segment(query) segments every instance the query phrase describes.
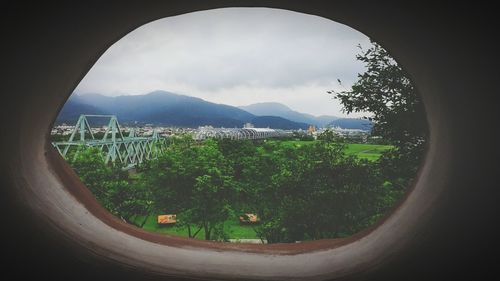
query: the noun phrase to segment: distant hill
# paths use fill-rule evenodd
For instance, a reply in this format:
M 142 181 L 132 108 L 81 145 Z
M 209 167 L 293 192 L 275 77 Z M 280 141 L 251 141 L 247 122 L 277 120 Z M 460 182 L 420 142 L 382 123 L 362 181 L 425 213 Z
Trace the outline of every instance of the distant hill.
M 308 129 L 309 125 L 305 123 L 302 123 L 294 122 L 284 118 L 275 116 L 259 116 L 252 119 L 251 122 L 256 127 L 266 128 L 267 127 L 277 129 L 284 129 L 288 130 L 301 129 Z
M 371 130 L 373 126 L 372 122 L 366 119 L 348 118 L 340 118 L 329 123 L 328 126 L 334 127 L 337 126 L 341 128 L 350 129 L 352 129 Z
M 91 94 L 72 96 L 63 107 L 55 123 L 64 123 L 74 124 L 80 114 L 112 114 L 117 116 L 120 123 L 125 124 L 130 123 L 151 124 L 167 126 L 190 127 L 195 127 L 209 125 L 216 127 L 242 127 L 244 123 L 252 122 L 257 116 L 236 107 L 208 102 L 198 98 L 181 95 L 163 91 L 156 91 L 143 95 L 123 96 L 111 97 L 98 94 Z M 300 128 L 305 126 L 289 120 L 273 119 L 269 119 L 264 123 L 271 128 L 284 129 L 293 127 Z M 261 119 L 257 118 L 256 122 L 263 122 Z M 257 128 L 260 125 L 255 124 Z
M 82 113 L 91 114 L 108 114 L 106 111 L 91 105 L 83 103 L 78 97 L 72 96 L 68 100 L 64 105 L 60 112 L 58 117 L 55 123 L 75 123 L 78 118 Z
M 317 120 L 317 125 L 318 123 L 319 127 L 324 127 L 330 123 L 336 120 L 340 119 L 340 117 L 333 116 L 327 115 L 322 115 L 314 118 Z
M 208 102 L 198 98 L 161 91 L 157 91 L 142 95 L 137 95 L 110 97 L 96 94 L 78 96 L 85 103 L 102 109 L 108 112 L 116 115 L 121 122 L 137 121 L 145 123 L 168 125 L 188 126 L 203 125 L 238 126 L 245 122 L 248 122 L 255 116 L 245 111 L 231 106 Z
M 338 119 L 338 117 L 325 115 L 317 117 L 310 114 L 302 113 L 295 111 L 284 105 L 280 103 L 272 102 L 265 102 L 263 103 L 257 103 L 245 106 L 240 106 L 239 108 L 258 116 L 275 116 L 284 118 L 295 122 L 308 124 L 309 125 L 314 125 L 319 127 L 323 127 L 334 120 Z

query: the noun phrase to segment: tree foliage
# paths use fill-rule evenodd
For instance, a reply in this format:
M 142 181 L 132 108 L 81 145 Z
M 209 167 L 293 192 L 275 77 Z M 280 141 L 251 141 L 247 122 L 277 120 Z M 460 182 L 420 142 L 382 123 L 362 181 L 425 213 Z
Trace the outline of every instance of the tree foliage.
M 103 164 L 101 152 L 94 149 L 82 150 L 69 162 L 101 203 L 113 213 L 127 220 L 134 215 L 151 213 L 156 214 L 177 214 L 177 227 L 187 228 L 189 237 L 197 237 L 203 232 L 206 240 L 227 240 L 228 236 L 224 231 L 224 222 L 246 213 L 256 213 L 262 223 L 253 227 L 260 238 L 271 243 L 341 237 L 352 234 L 371 224 L 391 207 L 400 194 L 394 191 L 393 185 L 385 184 L 376 163 L 345 155 L 345 143 L 328 130 L 316 141 L 304 141 L 305 145 L 291 145 L 281 141 L 257 141 L 211 140 L 196 142 L 187 136 L 171 142 L 168 148 L 159 158 L 149 161 L 139 169 L 139 175 L 132 182 L 120 168 Z
M 381 183 L 376 174 L 375 164 L 344 155 L 344 146 L 341 142 L 319 141 L 314 144 L 298 147 L 273 147 L 269 153 L 260 156 L 268 165 L 262 166 L 268 173 L 268 177 L 260 178 L 260 182 L 254 185 L 252 204 L 256 212 L 262 217 L 262 224 L 256 228 L 258 234 L 270 243 L 283 242 L 339 237 L 351 234 L 365 227 L 373 216 L 385 211 L 377 208 L 379 198 L 376 194 L 381 195 Z
M 386 50 L 376 43 L 372 41 L 372 47 L 356 56 L 357 59 L 365 64 L 366 71 L 358 75 L 358 79 L 348 91 L 330 91 L 334 98 L 339 100 L 343 106 L 343 110 L 347 113 L 356 112 L 367 112 L 373 115 L 367 118 L 374 121 L 372 135 L 381 137 L 387 143 L 392 144 L 397 148 L 384 154 L 380 161 L 380 170 L 387 180 L 401 191 L 406 188 L 416 173 L 423 156 L 428 134 L 424 108 L 421 98 L 407 74 L 390 55 Z
M 148 187 L 139 183 L 134 183 L 129 180 L 128 174 L 119 167 L 104 164 L 104 156 L 98 148 L 87 147 L 83 147 L 68 155 L 67 160 L 85 184 L 92 192 L 100 203 L 112 213 L 126 221 L 131 223 L 130 218 L 135 215 L 146 215 L 150 213 L 152 202 L 151 193 Z
M 424 143 L 427 135 L 427 126 L 423 103 L 416 89 L 413 85 L 407 74 L 396 62 L 385 49 L 373 41 L 372 47 L 356 56 L 357 60 L 365 63 L 366 71 L 358 75 L 358 79 L 348 91 L 330 91 L 334 98 L 339 100 L 343 106 L 343 110 L 347 113 L 358 112 L 368 112 L 372 114 L 369 119 L 374 121 L 373 134 L 381 136 L 387 141 L 401 149 L 409 150 Z
M 224 221 L 233 213 L 230 202 L 236 198 L 236 188 L 232 176 L 232 170 L 219 150 L 216 142 L 212 140 L 207 141 L 202 145 L 195 143 L 192 139 L 185 137 L 170 145 L 167 152 L 160 157 L 156 161 L 152 161 L 144 171 L 154 195 L 156 209 L 160 212 L 177 214 L 179 224 L 188 228 L 189 236 L 194 238 L 203 228 L 206 240 L 215 239 L 225 239 L 221 235 Z

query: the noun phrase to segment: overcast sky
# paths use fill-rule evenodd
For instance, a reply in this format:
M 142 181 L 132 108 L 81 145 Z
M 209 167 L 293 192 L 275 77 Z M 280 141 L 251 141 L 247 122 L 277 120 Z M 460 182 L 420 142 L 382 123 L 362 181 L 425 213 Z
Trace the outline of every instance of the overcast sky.
M 363 65 L 354 58 L 359 53 L 358 44 L 365 48 L 370 46 L 368 37 L 349 27 L 320 17 L 282 10 L 262 8 L 228 8 L 192 13 L 158 20 L 136 29 L 111 46 L 96 63 L 74 91 L 78 94 L 98 93 L 110 96 L 143 94 L 156 90 L 162 90 L 201 98 L 213 102 L 238 106 L 261 102 L 280 102 L 295 110 L 316 115 L 330 115 L 343 116 L 340 104 L 326 93 L 332 89 L 346 89 L 356 80 L 357 74 L 364 71 Z M 342 80 L 342 87 L 338 84 L 337 79 Z M 362 114 L 350 114 L 355 118 Z

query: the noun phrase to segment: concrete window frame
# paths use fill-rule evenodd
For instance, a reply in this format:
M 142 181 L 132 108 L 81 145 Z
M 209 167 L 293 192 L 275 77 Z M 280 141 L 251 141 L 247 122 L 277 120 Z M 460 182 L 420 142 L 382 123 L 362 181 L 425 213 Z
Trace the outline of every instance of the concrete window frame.
M 449 183 L 453 148 L 447 140 L 454 122 L 443 106 L 443 88 L 430 64 L 424 64 L 433 58 L 423 59 L 420 54 L 396 37 L 398 30 L 382 30 L 384 26 L 371 26 L 368 21 L 355 13 L 355 8 L 347 4 L 340 4 L 334 9 L 323 3 L 313 3 L 307 6 L 293 2 L 268 1 L 260 3 L 259 7 L 280 8 L 321 16 L 350 26 L 374 38 L 390 51 L 409 73 L 422 96 L 426 108 L 430 137 L 426 156 L 414 185 L 403 202 L 386 218 L 373 228 L 345 239 L 311 241 L 296 244 L 258 245 L 240 245 L 191 240 L 150 233 L 121 222 L 99 205 L 90 192 L 51 146 L 48 138 L 51 126 L 59 110 L 78 83 L 104 51 L 128 32 L 152 20 L 194 11 L 232 6 L 231 1 L 204 3 L 188 2 L 158 3 L 137 10 L 133 4 L 115 11 L 109 7 L 97 13 L 110 16 L 105 20 L 97 18 L 85 22 L 79 31 L 94 31 L 85 35 L 86 43 L 78 46 L 71 45 L 76 36 L 62 26 L 47 37 L 61 49 L 52 50 L 44 49 L 46 56 L 32 57 L 35 64 L 32 84 L 26 85 L 28 101 L 25 105 L 17 105 L 21 116 L 18 120 L 17 143 L 13 148 L 12 159 L 8 166 L 17 198 L 39 220 L 45 222 L 46 230 L 71 248 L 95 261 L 103 260 L 138 271 L 160 276 L 172 276 L 209 279 L 268 280 L 299 280 L 354 279 L 369 276 L 379 268 L 391 263 L 406 251 L 418 245 L 420 235 L 426 233 L 432 216 L 438 209 Z M 253 1 L 241 1 L 238 6 L 255 5 Z M 56 63 L 49 69 L 43 68 L 51 61 Z

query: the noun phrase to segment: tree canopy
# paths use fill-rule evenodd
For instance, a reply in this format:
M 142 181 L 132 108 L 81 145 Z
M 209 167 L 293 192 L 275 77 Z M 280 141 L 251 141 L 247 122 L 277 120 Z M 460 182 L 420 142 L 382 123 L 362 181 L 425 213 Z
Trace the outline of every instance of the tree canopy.
M 365 64 L 366 71 L 358 75 L 358 79 L 352 86 L 350 90 L 340 91 L 328 91 L 342 103 L 344 112 L 348 113 L 357 112 L 367 112 L 372 115 L 366 118 L 374 121 L 372 134 L 381 136 L 387 141 L 401 149 L 413 149 L 424 144 L 427 134 L 427 125 L 423 103 L 417 90 L 413 85 L 407 74 L 390 55 L 386 50 L 376 43 L 372 41 L 372 47 L 365 51 L 361 49 L 361 53 L 355 57 Z
M 358 79 L 349 90 L 328 92 L 341 102 L 344 112 L 348 113 L 355 112 L 368 112 L 372 116 L 364 117 L 374 121 L 372 135 L 383 137 L 385 142 L 393 145 L 397 148 L 384 154 L 381 160 L 380 167 L 387 180 L 401 189 L 406 188 L 415 175 L 424 154 L 428 133 L 427 122 L 423 102 L 407 73 L 397 63 L 383 47 L 372 41 L 372 47 L 366 50 L 361 49 L 361 53 L 355 57 L 365 64 L 366 71 L 358 75 Z
M 129 178 L 128 174 L 119 167 L 107 165 L 103 162 L 104 157 L 103 153 L 97 148 L 87 147 L 82 147 L 67 156 L 67 160 L 82 180 L 95 196 L 100 203 L 113 214 L 132 224 L 130 218 L 135 215 L 148 215 L 151 210 L 152 202 L 151 193 L 149 187 L 139 182 L 132 182 Z

